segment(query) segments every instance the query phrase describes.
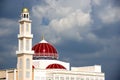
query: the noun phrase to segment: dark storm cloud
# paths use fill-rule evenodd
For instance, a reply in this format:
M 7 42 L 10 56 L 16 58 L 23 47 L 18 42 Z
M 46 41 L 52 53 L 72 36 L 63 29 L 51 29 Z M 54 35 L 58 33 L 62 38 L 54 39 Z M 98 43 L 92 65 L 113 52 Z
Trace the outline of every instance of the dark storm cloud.
M 99 29 L 93 30 L 93 33 L 100 38 L 104 38 L 108 39 L 114 36 L 115 37 L 120 37 L 120 29 L 119 25 L 120 25 L 119 23 L 114 23 L 116 24 L 111 24 L 101 25 L 103 26 Z
M 31 10 L 33 5 L 38 4 L 42 6 L 47 5 L 49 5 L 43 0 L 31 0 L 33 1 L 29 0 L 0 0 L 0 18 L 8 18 L 15 19 L 19 19 L 21 10 L 24 6 L 25 7 L 29 8 L 30 12 Z
M 71 40 L 66 40 L 64 43 L 59 45 L 58 48 L 59 50 L 60 48 L 62 52 L 63 49 L 64 52 L 71 53 L 86 54 L 91 53 L 96 53 L 94 52 L 98 51 L 102 49 L 102 45 L 98 43 L 96 43 L 85 41 L 78 42 Z M 73 54 L 71 54 L 71 55 L 72 55 Z
M 112 0 L 114 5 L 115 6 L 116 6 L 120 7 L 120 0 Z
M 2 18 L 9 18 L 16 19 L 17 18 L 18 19 L 20 15 L 21 9 L 24 7 L 26 7 L 30 9 L 31 10 L 33 3 L 29 0 L 0 0 L 0 11 L 1 9 L 0 13 L 1 11 L 0 16 Z
M 3 62 L 0 63 L 0 69 L 5 69 L 16 68 L 17 64 L 17 57 L 4 57 Z M 9 54 L 8 56 L 10 56 Z
M 92 26 L 92 30 L 91 30 L 93 34 L 95 34 L 98 39 L 99 37 L 99 41 L 102 41 L 104 46 L 103 47 L 103 48 L 107 47 L 108 49 L 103 53 L 108 55 L 103 55 L 102 57 L 98 58 L 95 59 L 97 60 L 89 59 L 91 60 L 87 62 L 91 63 L 97 61 L 99 59 L 100 62 L 95 63 L 95 64 L 99 63 L 103 66 L 102 68 L 105 73 L 106 77 L 105 75 L 106 80 L 115 80 L 113 79 L 120 80 L 115 77 L 118 77 L 118 72 L 119 70 L 117 71 L 116 69 L 120 69 L 117 67 L 120 67 L 119 61 L 120 59 L 118 56 L 120 56 L 119 53 L 119 48 L 120 40 L 119 42 L 120 32 L 120 24 L 119 22 L 120 20 L 116 21 L 117 22 L 103 23 L 102 21 L 99 17 L 99 15 L 98 17 L 99 13 L 104 13 L 104 9 L 109 6 L 112 5 L 111 12 L 111 15 L 117 16 L 113 14 L 115 13 L 113 12 L 112 11 L 116 6 L 114 2 L 113 2 L 114 0 L 111 2 L 108 0 L 108 1 L 106 4 L 103 0 L 104 4 L 103 2 L 102 6 L 93 6 L 92 10 L 93 10 L 91 14 L 93 19 L 94 19 L 94 22 Z M 105 17 L 109 14 L 104 14 L 104 18 Z M 115 45 L 116 43 L 118 45 Z M 112 47 L 111 48 L 111 49 L 108 48 Z M 114 42 L 115 44 L 113 44 Z M 110 66 L 112 67 L 109 67 Z
M 16 58 L 16 54 L 14 53 L 16 53 L 14 49 L 15 46 L 17 46 L 17 41 L 18 43 L 17 39 L 17 35 L 16 34 L 18 33 L 14 32 L 16 33 L 9 34 L 6 36 L 4 36 L 0 37 L 0 69 L 11 68 L 15 68 L 16 66 L 16 60 L 17 62 Z
M 19 11 L 20 5 L 20 0 L 2 0 L 4 1 L 0 1 L 0 8 L 1 12 L 0 17 L 5 18 L 16 18 L 18 16 L 20 9 Z M 16 3 L 17 6 L 15 6 Z

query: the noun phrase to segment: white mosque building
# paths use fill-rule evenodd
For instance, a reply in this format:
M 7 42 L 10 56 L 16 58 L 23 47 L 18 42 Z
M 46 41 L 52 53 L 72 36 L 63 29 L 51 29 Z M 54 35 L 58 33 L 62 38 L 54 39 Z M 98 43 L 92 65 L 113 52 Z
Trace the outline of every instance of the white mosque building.
M 17 68 L 13 69 L 10 69 L 0 70 L 0 80 L 105 80 L 105 75 L 101 70 L 101 65 L 88 66 L 82 67 L 72 67 L 71 68 L 70 63 L 62 61 L 61 61 L 58 59 L 59 55 L 55 47 L 44 39 L 44 37 L 39 43 L 35 44 L 32 48 L 32 42 L 33 34 L 31 34 L 31 22 L 32 22 L 29 17 L 29 11 L 27 8 L 23 8 L 21 14 L 21 18 L 19 21 L 19 26 L 18 43 L 18 50 L 16 51 L 17 57 Z

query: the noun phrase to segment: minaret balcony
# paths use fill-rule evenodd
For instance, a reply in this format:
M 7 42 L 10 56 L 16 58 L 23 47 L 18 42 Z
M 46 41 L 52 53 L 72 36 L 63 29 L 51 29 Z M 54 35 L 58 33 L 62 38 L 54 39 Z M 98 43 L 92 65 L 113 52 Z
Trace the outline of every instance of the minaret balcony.
M 22 37 L 27 38 L 33 38 L 33 34 L 28 35 L 26 34 L 18 34 L 18 38 L 24 38 Z
M 16 54 L 34 54 L 34 51 L 16 51 Z
M 19 20 L 20 24 L 22 22 L 33 22 L 27 18 L 21 18 L 23 19 Z

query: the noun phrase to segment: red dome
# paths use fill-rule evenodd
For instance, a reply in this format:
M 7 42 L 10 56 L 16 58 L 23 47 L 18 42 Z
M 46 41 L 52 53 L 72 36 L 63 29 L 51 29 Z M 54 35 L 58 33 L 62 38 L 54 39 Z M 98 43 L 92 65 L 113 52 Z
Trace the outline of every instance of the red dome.
M 63 65 L 57 64 L 51 64 L 47 66 L 46 69 L 66 69 Z
M 50 44 L 44 40 L 41 41 L 41 42 L 32 47 L 32 50 L 34 50 L 34 59 L 38 59 L 45 58 L 43 59 L 47 58 L 52 59 L 57 59 L 58 57 L 57 50 Z

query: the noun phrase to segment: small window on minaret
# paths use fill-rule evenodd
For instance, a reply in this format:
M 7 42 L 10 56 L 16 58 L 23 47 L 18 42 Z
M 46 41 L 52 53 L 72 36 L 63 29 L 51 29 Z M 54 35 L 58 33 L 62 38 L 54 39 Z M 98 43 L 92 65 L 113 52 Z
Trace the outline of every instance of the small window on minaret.
M 29 49 L 30 45 L 29 47 L 30 42 L 29 44 L 29 39 L 26 39 L 26 51 L 27 49 L 29 52 L 30 47 Z
M 23 29 L 24 25 L 22 24 L 21 23 L 20 30 L 20 34 L 23 34 Z
M 28 57 L 26 60 L 26 69 L 30 69 L 30 59 Z
M 30 24 L 26 23 L 26 31 L 29 32 L 29 25 Z
M 22 52 L 23 48 L 23 41 L 24 40 L 20 39 L 20 49 Z
M 28 15 L 27 13 L 27 17 L 28 19 Z
M 22 66 L 22 59 L 20 57 L 19 63 L 19 67 L 21 70 Z
M 22 77 L 22 71 L 19 71 L 19 79 L 23 78 Z
M 24 13 L 24 19 L 26 15 Z
M 30 76 L 30 72 L 28 71 L 26 71 L 26 78 L 29 78 Z

